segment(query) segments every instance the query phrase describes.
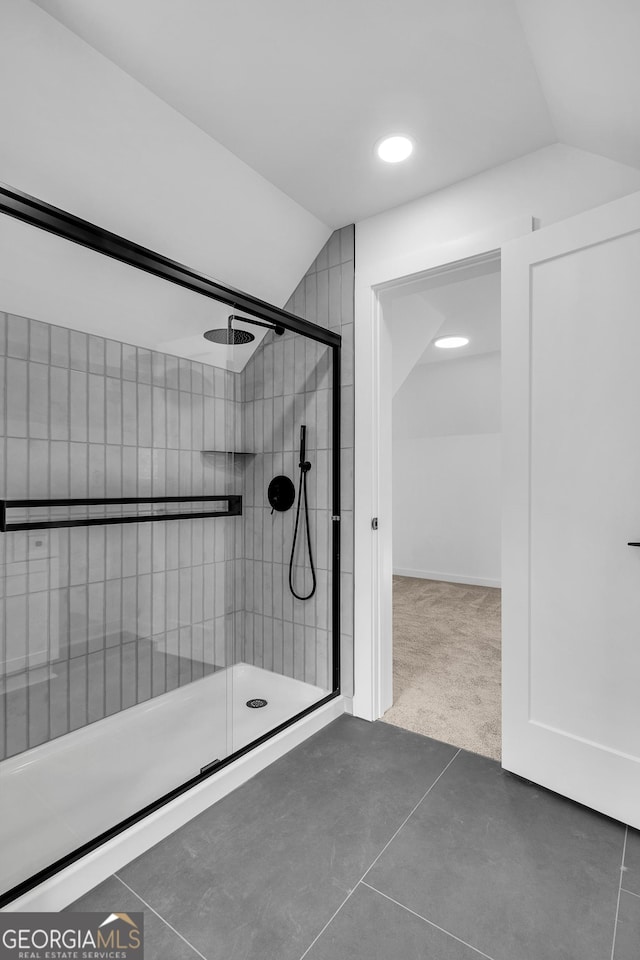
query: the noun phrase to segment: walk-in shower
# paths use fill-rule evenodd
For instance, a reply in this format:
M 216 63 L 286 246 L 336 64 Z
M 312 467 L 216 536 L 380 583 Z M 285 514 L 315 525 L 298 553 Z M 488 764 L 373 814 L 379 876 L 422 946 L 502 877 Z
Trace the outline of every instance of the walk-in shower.
M 0 458 L 0 848 L 0 904 L 11 900 L 196 784 L 339 693 L 340 424 L 340 336 L 326 329 L 219 284 L 183 266 L 11 189 L 0 190 L 0 238 L 3 244 L 0 326 Z

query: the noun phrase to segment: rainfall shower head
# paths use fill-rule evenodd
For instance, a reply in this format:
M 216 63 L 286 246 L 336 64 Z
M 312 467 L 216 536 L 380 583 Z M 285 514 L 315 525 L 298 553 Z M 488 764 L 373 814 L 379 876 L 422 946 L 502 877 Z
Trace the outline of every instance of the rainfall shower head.
M 227 328 L 218 328 L 207 331 L 203 334 L 204 338 L 212 342 L 228 345 L 241 345 L 249 343 L 255 339 L 254 335 L 248 331 L 241 329 L 234 329 L 232 326 L 232 321 L 240 321 L 272 330 L 279 336 L 284 333 L 284 328 L 278 325 L 274 325 L 246 317 L 230 315 L 228 319 L 228 324 Z
M 249 331 L 234 329 L 229 326 L 228 328 L 222 328 L 209 330 L 204 333 L 204 338 L 212 342 L 228 345 L 243 345 L 255 340 L 255 336 Z

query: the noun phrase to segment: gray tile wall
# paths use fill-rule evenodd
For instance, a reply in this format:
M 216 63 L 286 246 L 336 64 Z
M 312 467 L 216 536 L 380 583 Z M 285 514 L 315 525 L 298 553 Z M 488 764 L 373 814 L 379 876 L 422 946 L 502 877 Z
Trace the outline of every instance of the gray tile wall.
M 330 555 L 331 386 L 329 350 L 290 333 L 279 338 L 270 333 L 241 375 L 244 445 L 257 454 L 247 462 L 244 493 L 246 512 L 244 547 L 245 630 L 243 648 L 237 652 L 243 660 L 325 687 L 330 687 L 331 652 Z M 284 309 L 342 334 L 342 413 L 341 436 L 342 487 L 342 576 L 341 631 L 342 691 L 349 696 L 353 694 L 353 441 L 354 395 L 353 370 L 354 260 L 354 225 L 335 231 L 301 281 Z M 308 457 L 313 465 L 309 477 L 309 502 L 312 509 L 312 542 L 318 569 L 318 589 L 311 601 L 295 601 L 288 587 L 288 566 L 296 508 L 284 514 L 271 514 L 266 495 L 269 479 L 282 472 L 298 483 L 298 449 L 300 423 L 308 424 Z M 309 580 L 308 568 L 301 564 L 295 573 L 299 593 Z
M 232 566 L 241 551 L 242 518 L 72 528 L 0 534 L 0 757 L 9 756 L 200 677 L 214 668 L 232 662 L 234 627 L 241 633 L 241 598 L 236 598 Z M 239 374 L 0 312 L 0 496 L 8 499 L 188 495 L 241 492 L 241 476 L 221 457 L 202 455 L 202 449 L 229 449 L 240 443 Z
M 329 684 L 330 654 L 330 511 L 331 429 L 330 350 L 289 332 L 278 338 L 271 333 L 243 371 L 244 443 L 257 454 L 247 460 L 243 493 L 245 508 L 244 545 L 244 587 L 245 627 L 242 660 L 327 688 Z M 307 424 L 307 456 L 313 467 L 306 477 L 311 533 L 318 589 L 308 601 L 295 600 L 288 586 L 288 570 L 295 520 L 295 507 L 287 512 L 271 512 L 266 494 L 270 479 L 283 473 L 298 483 L 299 434 L 301 424 Z M 301 513 L 294 567 L 296 591 L 303 596 L 309 592 L 311 580 L 306 554 L 304 518 Z

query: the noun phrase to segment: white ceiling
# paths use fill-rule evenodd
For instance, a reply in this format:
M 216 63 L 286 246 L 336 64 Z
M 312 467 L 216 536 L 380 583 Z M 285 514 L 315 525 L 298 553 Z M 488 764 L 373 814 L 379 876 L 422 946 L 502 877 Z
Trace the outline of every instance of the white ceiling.
M 40 5 L 323 221 L 335 227 L 368 216 L 555 141 L 555 135 L 513 0 L 322 0 L 321 4 L 298 0 L 37 0 Z M 417 142 L 414 156 L 403 165 L 384 165 L 375 157 L 373 147 L 380 136 L 399 131 L 409 132 Z
M 640 74 L 637 51 L 640 34 L 639 0 L 321 0 L 134 0 L 34 0 L 46 10 L 331 227 L 362 219 L 559 140 L 640 166 Z M 379 138 L 392 132 L 408 132 L 416 141 L 415 154 L 404 164 L 386 165 L 377 160 L 372 149 Z
M 515 0 L 558 139 L 570 145 L 603 155 L 631 166 L 640 166 L 640 0 Z

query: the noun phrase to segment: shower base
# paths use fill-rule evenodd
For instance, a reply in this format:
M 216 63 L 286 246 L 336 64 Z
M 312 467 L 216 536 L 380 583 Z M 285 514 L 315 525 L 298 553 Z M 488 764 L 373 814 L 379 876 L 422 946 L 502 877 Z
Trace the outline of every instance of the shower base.
M 232 730 L 232 749 L 228 752 L 235 752 L 327 695 L 328 690 L 244 663 L 240 663 L 231 668 L 233 681 Z M 253 699 L 267 699 L 267 705 L 258 709 L 248 707 L 246 702 Z
M 201 770 L 241 749 L 328 695 L 327 690 L 247 664 L 240 663 L 41 745 L 0 763 L 0 890 L 6 891 L 199 774 Z M 268 704 L 258 709 L 247 707 L 247 700 L 264 699 Z

